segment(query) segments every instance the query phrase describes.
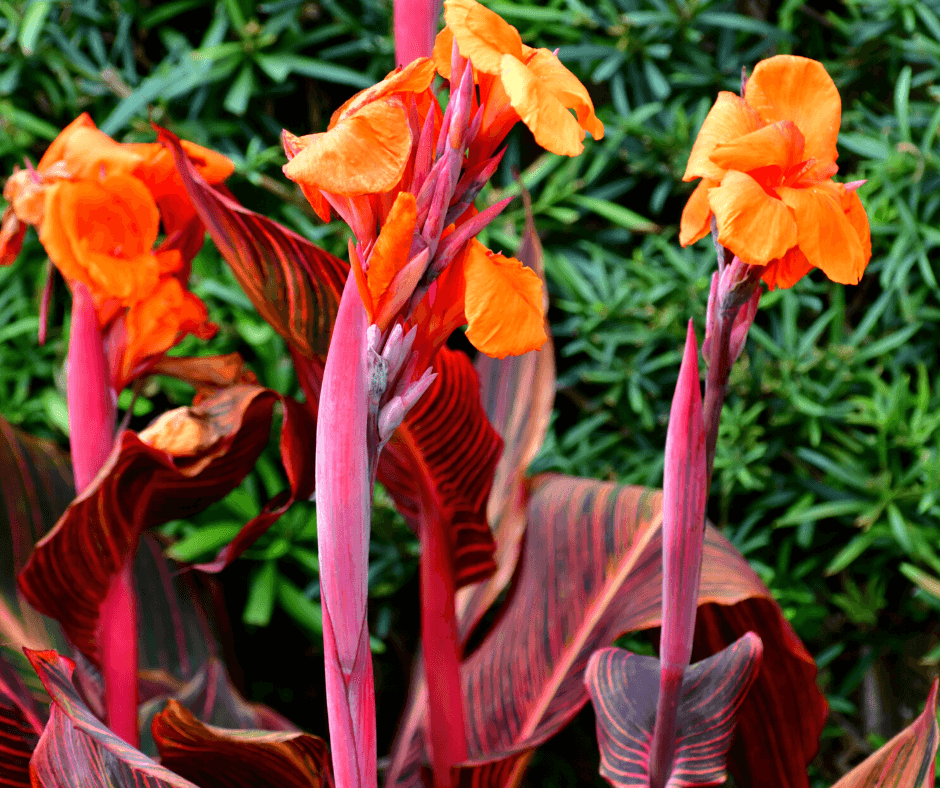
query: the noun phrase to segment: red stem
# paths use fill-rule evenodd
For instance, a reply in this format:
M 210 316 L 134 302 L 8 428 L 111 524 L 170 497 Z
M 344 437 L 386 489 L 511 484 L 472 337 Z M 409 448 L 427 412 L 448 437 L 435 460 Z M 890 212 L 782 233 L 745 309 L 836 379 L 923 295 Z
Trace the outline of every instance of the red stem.
M 441 5 L 441 0 L 394 0 L 394 29 L 396 53 L 396 66 L 405 65 L 420 57 L 431 57 Z
M 454 601 L 455 579 L 450 557 L 449 539 L 444 518 L 440 514 L 439 502 L 432 501 L 423 491 L 420 513 L 421 557 L 420 565 L 422 641 L 425 672 L 428 690 L 428 721 L 430 756 L 435 788 L 452 788 L 452 767 L 466 760 L 467 754 L 463 696 L 459 666 L 460 648 Z
M 71 453 L 76 490 L 80 494 L 91 483 L 106 462 L 112 448 L 116 418 L 116 398 L 111 386 L 103 342 L 92 298 L 83 284 L 75 283 L 74 288 L 68 362 L 67 392 Z M 132 558 L 114 577 L 106 599 L 100 611 L 97 636 L 105 687 L 105 703 L 108 726 L 120 737 L 136 748 L 139 744 L 137 717 L 137 670 L 138 666 L 136 604 L 132 580 Z

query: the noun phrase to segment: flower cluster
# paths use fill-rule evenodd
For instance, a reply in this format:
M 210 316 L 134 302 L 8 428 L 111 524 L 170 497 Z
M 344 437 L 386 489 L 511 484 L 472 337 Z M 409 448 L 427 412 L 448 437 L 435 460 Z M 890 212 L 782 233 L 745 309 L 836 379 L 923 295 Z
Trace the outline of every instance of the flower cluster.
M 384 334 L 396 320 L 411 321 L 429 340 L 418 344 L 437 346 L 457 327 L 467 324 L 467 338 L 482 352 L 498 358 L 539 348 L 546 339 L 540 280 L 516 259 L 489 251 L 474 236 L 506 206 L 506 201 L 478 213 L 472 203 L 498 166 L 502 154 L 493 154 L 514 124 L 522 120 L 546 149 L 564 155 L 580 154 L 586 130 L 599 139 L 604 132 L 586 90 L 552 53 L 523 46 L 517 30 L 474 0 L 445 0 L 445 28 L 438 37 L 432 59 L 421 58 L 389 74 L 382 82 L 355 95 L 334 114 L 326 132 L 298 137 L 285 131 L 283 141 L 289 160 L 283 172 L 299 184 L 319 216 L 327 221 L 333 209 L 351 226 L 358 242 L 350 247 L 351 262 L 369 318 Z M 443 113 L 431 86 L 437 73 L 450 80 L 451 99 Z
M 684 176 L 686 181 L 702 178 L 682 213 L 680 241 L 684 247 L 707 235 L 714 221 L 718 242 L 745 263 L 763 267 L 762 278 L 771 287 L 790 287 L 814 267 L 821 269 L 831 280 L 845 284 L 857 284 L 871 255 L 870 229 L 865 211 L 853 186 L 834 182 L 837 140 L 841 119 L 841 101 L 836 86 L 821 63 L 801 57 L 781 55 L 759 62 L 743 89 L 743 97 L 722 91 L 704 122 L 692 150 Z
M 118 391 L 148 368 L 187 333 L 208 339 L 216 331 L 201 300 L 186 289 L 190 263 L 203 242 L 204 230 L 176 172 L 170 153 L 157 143 L 118 143 L 99 130 L 86 113 L 67 126 L 51 144 L 36 167 L 18 170 L 8 180 L 3 192 L 8 204 L 0 234 L 0 263 L 9 264 L 17 257 L 27 225 L 35 226 L 50 258 L 70 286 L 79 282 L 90 291 L 101 330 L 105 333 L 113 384 Z M 235 167 L 227 158 L 192 143 L 184 143 L 187 153 L 210 184 L 225 181 Z M 162 226 L 164 240 L 155 247 Z

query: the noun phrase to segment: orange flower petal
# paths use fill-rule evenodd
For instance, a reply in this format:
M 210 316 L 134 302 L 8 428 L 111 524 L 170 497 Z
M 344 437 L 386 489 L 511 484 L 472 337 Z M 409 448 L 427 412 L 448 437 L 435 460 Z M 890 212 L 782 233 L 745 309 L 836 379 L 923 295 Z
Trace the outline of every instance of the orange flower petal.
M 722 143 L 726 143 L 757 130 L 763 125 L 759 117 L 741 98 L 730 92 L 722 91 L 706 117 L 695 141 L 690 154 L 683 180 L 690 181 L 700 176 L 720 181 L 725 170 L 714 163 L 710 158 L 716 146 Z
M 19 220 L 12 208 L 8 206 L 3 213 L 0 225 L 0 266 L 6 266 L 12 264 L 16 259 L 22 247 L 27 225 Z
M 125 383 L 134 378 L 147 360 L 164 354 L 189 333 L 206 340 L 215 334 L 217 327 L 209 321 L 205 304 L 193 294 L 185 290 L 175 278 L 169 277 L 160 281 L 156 289 L 145 298 L 132 306 L 126 314 L 126 340 L 121 366 L 121 382 Z
M 465 310 L 468 323 L 467 337 L 478 350 L 492 357 L 503 358 L 508 355 L 518 355 L 541 347 L 547 339 L 544 326 L 542 283 L 537 274 L 516 259 L 491 252 L 473 238 L 464 261 L 464 274 L 466 283 Z
M 469 60 L 477 70 L 495 75 L 500 73 L 502 56 L 508 54 L 520 59 L 524 57 L 521 39 L 517 30 L 502 19 L 499 15 L 483 6 L 474 0 L 444 0 L 444 17 L 446 26 L 452 33 L 457 42 L 460 54 Z M 449 52 L 446 56 L 449 62 Z
M 500 78 L 513 108 L 533 134 L 537 143 L 548 151 L 561 155 L 576 156 L 583 151 L 582 141 L 586 132 L 571 113 L 554 93 L 550 85 L 543 82 L 519 60 L 511 55 L 505 55 L 502 59 Z
M 542 83 L 546 85 L 560 102 L 567 108 L 575 111 L 579 125 L 592 135 L 596 141 L 604 136 L 604 124 L 596 117 L 593 103 L 585 87 L 571 71 L 567 69 L 553 53 L 546 49 L 532 50 L 530 55 L 525 59 L 525 65 Z
M 744 173 L 729 171 L 722 181 L 721 185 L 708 191 L 708 202 L 716 217 L 718 230 L 718 241 L 746 263 L 757 265 L 764 265 L 774 258 L 782 257 L 788 250 L 797 244 L 797 223 L 784 203 L 768 195 L 754 179 Z
M 404 270 L 408 262 L 417 219 L 416 201 L 413 194 L 401 191 L 397 196 L 385 223 L 382 227 L 369 261 L 369 267 L 366 273 L 366 279 L 372 302 L 375 306 L 374 322 L 384 329 L 383 322 L 395 315 L 387 313 L 392 301 L 398 303 L 399 308 L 409 296 L 411 292 L 401 294 L 404 298 L 396 298 L 396 293 L 390 292 L 391 286 L 397 275 Z M 412 283 L 412 289 L 417 282 Z
M 387 192 L 399 182 L 410 154 L 412 138 L 406 112 L 401 101 L 394 96 L 370 103 L 354 115 L 344 119 L 327 132 L 304 136 L 305 147 L 283 167 L 284 175 L 302 185 L 349 197 Z
M 430 87 L 435 75 L 435 63 L 429 58 L 420 58 L 391 72 L 380 82 L 357 93 L 332 114 L 328 128 L 332 128 L 339 122 L 362 110 L 366 105 L 383 98 L 399 93 L 422 93 Z
M 116 142 L 107 135 L 96 128 L 90 117 L 85 113 L 63 129 L 44 154 L 37 167 L 38 171 L 44 174 L 51 171 L 55 165 L 64 162 L 65 175 L 74 179 L 91 179 L 100 178 L 103 169 L 107 175 L 131 173 L 141 160 L 141 156 L 129 147 Z
M 100 181 L 58 181 L 47 188 L 45 216 L 39 230 L 39 237 L 51 259 L 66 279 L 84 282 L 96 297 L 96 303 L 107 298 L 132 301 L 153 290 L 159 277 L 159 262 L 151 251 L 158 232 L 159 213 L 150 192 L 139 179 L 126 175 L 115 175 Z
M 866 266 L 871 257 L 871 238 L 869 220 L 856 190 L 849 191 L 841 184 L 836 184 L 840 192 L 841 205 L 847 219 L 858 235 L 862 248 L 863 260 Z
M 717 186 L 719 182 L 706 178 L 701 180 L 687 202 L 683 210 L 680 226 L 680 244 L 684 247 L 696 242 L 709 233 L 712 213 L 708 200 L 708 190 Z
M 445 27 L 438 34 L 435 39 L 432 54 L 432 59 L 439 74 L 445 79 L 450 80 L 451 68 L 451 60 L 454 36 L 449 28 Z
M 729 142 L 717 144 L 709 158 L 715 164 L 724 170 L 734 170 L 742 172 L 749 172 L 765 166 L 776 166 L 785 169 L 798 164 L 803 160 L 804 138 L 794 123 L 790 121 L 781 121 L 744 135 Z
M 782 201 L 793 211 L 798 229 L 798 246 L 812 265 L 821 269 L 830 280 L 844 284 L 857 284 L 860 280 L 867 261 L 858 232 L 843 211 L 838 184 L 824 182 L 811 187 L 800 189 L 781 187 L 778 192 Z
M 787 119 L 795 122 L 805 138 L 805 157 L 828 163 L 837 160 L 836 143 L 841 121 L 841 101 L 837 88 L 821 63 L 810 59 L 789 55 L 778 55 L 758 63 L 746 85 L 745 99 L 767 124 Z
M 794 246 L 783 256 L 769 262 L 761 273 L 760 278 L 764 280 L 772 291 L 779 287 L 785 288 L 792 287 L 814 268 L 798 246 Z

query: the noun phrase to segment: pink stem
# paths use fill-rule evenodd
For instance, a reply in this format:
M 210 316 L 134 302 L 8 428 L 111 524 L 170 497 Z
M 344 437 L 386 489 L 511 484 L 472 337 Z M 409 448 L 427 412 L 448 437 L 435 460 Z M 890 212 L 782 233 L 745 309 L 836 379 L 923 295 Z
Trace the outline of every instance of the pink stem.
M 394 0 L 394 25 L 396 56 L 396 66 L 405 65 L 420 57 L 431 57 L 441 5 L 441 0 Z
M 71 453 L 76 490 L 79 494 L 89 486 L 106 462 L 112 448 L 116 414 L 116 397 L 111 387 L 103 341 L 91 296 L 84 285 L 76 283 L 73 289 L 73 303 L 68 362 L 67 392 Z M 137 722 L 137 637 L 136 602 L 132 582 L 131 559 L 115 576 L 100 614 L 97 637 L 105 684 L 105 703 L 108 724 L 115 733 L 135 747 L 140 743 Z
M 705 506 L 707 497 L 705 433 L 702 416 L 702 402 L 698 372 L 698 343 L 690 320 L 682 363 L 672 403 L 667 431 L 663 493 L 663 574 L 662 585 L 663 615 L 660 646 L 661 678 L 650 756 L 650 788 L 664 788 L 671 772 L 675 753 L 678 705 L 681 697 L 684 672 L 690 662 L 701 569 L 705 524 Z
M 377 784 L 375 695 L 366 613 L 369 535 L 371 523 L 371 478 L 368 443 L 369 391 L 366 345 L 367 316 L 353 275 L 349 276 L 341 299 L 324 372 L 320 395 L 316 441 L 316 502 L 325 659 L 327 706 L 334 775 L 336 788 L 374 788 Z
M 454 602 L 455 580 L 449 549 L 449 537 L 439 503 L 423 493 L 420 512 L 421 556 L 420 569 L 421 589 L 422 643 L 429 702 L 428 721 L 430 756 L 435 788 L 452 788 L 452 767 L 468 759 L 462 687 L 459 666 L 460 649 Z

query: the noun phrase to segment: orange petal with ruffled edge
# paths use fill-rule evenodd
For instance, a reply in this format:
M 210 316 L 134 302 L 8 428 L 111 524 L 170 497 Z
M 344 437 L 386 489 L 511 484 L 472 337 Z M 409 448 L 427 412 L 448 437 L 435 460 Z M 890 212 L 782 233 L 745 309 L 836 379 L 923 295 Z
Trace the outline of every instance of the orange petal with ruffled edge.
M 795 166 L 803 161 L 804 139 L 796 125 L 790 121 L 781 121 L 742 136 L 728 142 L 716 145 L 710 157 L 711 161 L 722 169 L 746 172 L 768 166 L 774 166 L 784 169 Z
M 789 55 L 778 55 L 758 63 L 746 84 L 745 100 L 767 124 L 789 119 L 795 123 L 805 137 L 805 158 L 814 158 L 821 163 L 835 162 L 837 158 L 836 144 L 841 121 L 841 101 L 837 88 L 822 64 L 810 59 Z
M 720 181 L 726 170 L 714 163 L 710 158 L 717 145 L 728 142 L 757 130 L 764 125 L 757 114 L 737 95 L 723 90 L 706 117 L 693 145 L 683 179 L 688 182 L 700 176 Z
M 718 230 L 718 242 L 730 250 L 744 262 L 754 265 L 764 265 L 774 258 L 782 257 L 788 250 L 797 244 L 797 223 L 784 203 L 768 195 L 756 180 L 746 174 L 729 170 L 722 181 L 721 185 L 708 191 L 708 202 L 716 218 Z
M 516 259 L 491 252 L 474 238 L 463 261 L 466 286 L 464 309 L 468 323 L 467 338 L 478 350 L 492 357 L 503 358 L 508 355 L 518 355 L 541 347 L 547 339 L 544 326 L 542 283 L 537 274 Z
M 719 182 L 706 178 L 701 180 L 687 202 L 682 213 L 680 225 L 680 244 L 684 247 L 696 242 L 709 233 L 712 214 L 711 208 L 708 202 L 708 190 L 717 186 Z
M 147 360 L 164 354 L 187 335 L 192 334 L 202 339 L 209 339 L 217 332 L 217 326 L 209 321 L 206 306 L 197 296 L 185 290 L 175 278 L 169 277 L 160 281 L 156 289 L 144 299 L 136 303 L 128 310 L 125 320 L 126 341 L 122 358 L 119 382 L 123 386 L 132 379 Z
M 301 190 L 316 214 L 324 222 L 329 222 L 331 218 L 331 205 L 318 188 L 299 183 Z M 298 136 L 282 128 L 281 140 L 283 149 L 289 162 L 301 151 L 306 148 L 309 141 L 314 135 Z
M 783 257 L 771 261 L 762 271 L 761 277 L 771 290 L 778 288 L 790 288 L 811 270 L 812 266 L 797 246 L 787 251 Z
M 856 191 L 849 191 L 841 184 L 836 184 L 840 194 L 840 202 L 847 219 L 858 235 L 862 248 L 863 261 L 867 265 L 871 257 L 871 238 L 869 221 L 866 212 Z
M 19 220 L 11 207 L 7 207 L 2 216 L 2 222 L 0 222 L 0 266 L 6 266 L 12 264 L 17 258 L 22 247 L 27 225 Z
M 410 155 L 412 138 L 405 108 L 399 99 L 392 97 L 370 103 L 357 113 L 341 121 L 328 132 L 304 136 L 305 146 L 282 169 L 288 178 L 305 186 L 348 197 L 382 193 L 391 190 L 400 180 Z
M 821 269 L 830 280 L 843 284 L 858 284 L 867 262 L 858 233 L 843 211 L 838 184 L 826 182 L 804 189 L 782 187 L 777 190 L 781 199 L 793 212 L 798 229 L 798 246 L 812 265 Z
M 401 93 L 419 94 L 428 90 L 435 76 L 435 64 L 430 58 L 420 58 L 390 72 L 382 81 L 359 92 L 349 99 L 332 114 L 328 129 L 332 128 L 340 121 L 360 111 L 367 105 L 382 98 Z
M 107 175 L 131 173 L 141 160 L 140 155 L 129 147 L 116 142 L 97 128 L 86 112 L 65 128 L 50 145 L 37 166 L 37 170 L 44 174 L 56 171 L 55 165 L 64 166 L 64 171 L 56 174 L 74 179 L 98 179 L 103 171 Z
M 159 228 L 159 214 L 151 193 L 140 180 L 128 175 L 115 175 L 100 181 L 57 181 L 47 188 L 45 216 L 39 230 L 39 237 L 51 259 L 66 279 L 84 282 L 98 300 L 116 298 L 123 302 L 134 301 L 153 290 L 159 277 L 159 262 L 151 252 Z
M 526 67 L 545 85 L 546 85 L 565 108 L 574 110 L 579 124 L 586 131 L 596 140 L 600 140 L 604 134 L 604 124 L 596 117 L 593 103 L 587 90 L 574 74 L 563 65 L 555 54 L 546 49 L 539 49 L 533 51 L 525 60 Z
M 560 155 L 577 156 L 583 151 L 582 141 L 586 133 L 576 119 L 555 94 L 551 86 L 543 82 L 518 59 L 506 54 L 501 61 L 500 79 L 513 108 L 532 133 L 537 143 L 546 150 Z
M 485 73 L 496 75 L 500 73 L 502 56 L 507 54 L 519 59 L 524 57 L 522 41 L 517 30 L 498 15 L 474 0 L 444 0 L 444 17 L 446 26 L 452 33 L 457 42 L 460 54 L 471 62 L 476 69 Z

